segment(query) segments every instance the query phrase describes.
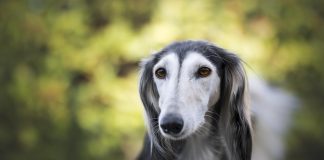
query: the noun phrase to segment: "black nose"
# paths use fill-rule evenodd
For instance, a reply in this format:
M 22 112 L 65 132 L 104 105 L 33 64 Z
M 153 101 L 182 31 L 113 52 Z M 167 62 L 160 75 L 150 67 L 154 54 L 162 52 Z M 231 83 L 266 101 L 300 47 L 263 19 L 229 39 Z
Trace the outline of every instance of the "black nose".
M 164 133 L 169 134 L 179 134 L 181 131 L 183 127 L 183 122 L 182 118 L 178 115 L 174 114 L 169 114 L 165 116 L 161 121 L 160 125 Z

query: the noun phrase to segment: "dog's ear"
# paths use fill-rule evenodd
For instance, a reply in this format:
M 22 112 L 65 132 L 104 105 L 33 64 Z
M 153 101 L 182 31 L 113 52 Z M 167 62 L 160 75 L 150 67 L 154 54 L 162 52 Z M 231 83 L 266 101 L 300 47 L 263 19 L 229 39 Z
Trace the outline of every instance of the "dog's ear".
M 155 63 L 154 62 L 154 55 L 152 55 L 152 56 L 148 58 L 143 60 L 140 64 L 141 69 L 140 73 L 139 86 L 139 92 L 141 100 L 144 106 L 145 111 L 147 120 L 145 120 L 149 123 L 153 123 L 152 120 L 157 120 L 158 116 L 158 112 L 157 102 L 159 97 L 156 86 L 155 85 L 153 75 L 153 70 L 152 72 Z M 155 124 L 147 124 L 149 128 L 154 127 L 153 125 Z
M 223 134 L 227 151 L 228 158 L 232 160 L 251 160 L 252 144 L 252 135 L 251 120 L 250 115 L 247 104 L 247 82 L 244 68 L 240 59 L 236 55 L 223 51 L 222 55 L 221 55 L 223 63 L 222 64 L 222 74 L 220 106 L 221 106 L 220 126 L 223 130 Z

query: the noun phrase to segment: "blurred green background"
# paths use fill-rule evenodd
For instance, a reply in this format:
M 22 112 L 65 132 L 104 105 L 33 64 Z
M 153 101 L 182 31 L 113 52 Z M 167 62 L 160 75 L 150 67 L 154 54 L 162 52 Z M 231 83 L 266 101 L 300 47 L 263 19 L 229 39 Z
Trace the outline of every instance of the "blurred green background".
M 145 130 L 142 115 L 142 108 L 137 91 L 138 63 L 140 59 L 176 40 L 191 39 L 203 39 L 211 41 L 240 55 L 247 63 L 252 71 L 263 76 L 272 83 L 288 90 L 298 97 L 302 104 L 296 113 L 292 128 L 287 136 L 287 159 L 302 160 L 324 158 L 324 125 L 324 111 L 324 0 L 252 0 L 240 1 L 236 0 L 222 1 L 217 0 L 195 1 L 161 0 L 157 1 L 143 0 L 0 0 L 0 160 L 46 160 L 133 159 L 140 149 Z

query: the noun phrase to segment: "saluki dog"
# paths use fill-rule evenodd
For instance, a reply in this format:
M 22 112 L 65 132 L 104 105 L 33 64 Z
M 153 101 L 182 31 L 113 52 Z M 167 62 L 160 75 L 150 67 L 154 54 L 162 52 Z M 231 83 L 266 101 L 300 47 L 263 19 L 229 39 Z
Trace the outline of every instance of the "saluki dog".
M 253 132 L 251 124 L 251 116 L 248 102 L 249 96 L 246 74 L 241 60 L 238 56 L 223 49 L 209 42 L 203 41 L 182 41 L 173 43 L 161 50 L 155 53 L 150 57 L 142 61 L 141 68 L 139 90 L 141 99 L 144 106 L 147 130 L 142 151 L 137 159 L 144 160 L 250 160 L 252 156 Z

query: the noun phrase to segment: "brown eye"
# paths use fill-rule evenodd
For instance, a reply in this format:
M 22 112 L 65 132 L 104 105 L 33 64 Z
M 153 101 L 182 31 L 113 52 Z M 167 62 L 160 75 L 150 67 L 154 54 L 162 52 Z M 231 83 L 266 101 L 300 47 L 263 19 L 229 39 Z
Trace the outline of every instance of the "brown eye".
M 203 78 L 209 76 L 211 73 L 211 69 L 207 67 L 200 67 L 197 72 L 198 77 L 199 77 Z
M 156 70 L 155 73 L 156 77 L 160 79 L 164 79 L 165 78 L 167 73 L 165 69 L 164 68 L 160 68 Z

